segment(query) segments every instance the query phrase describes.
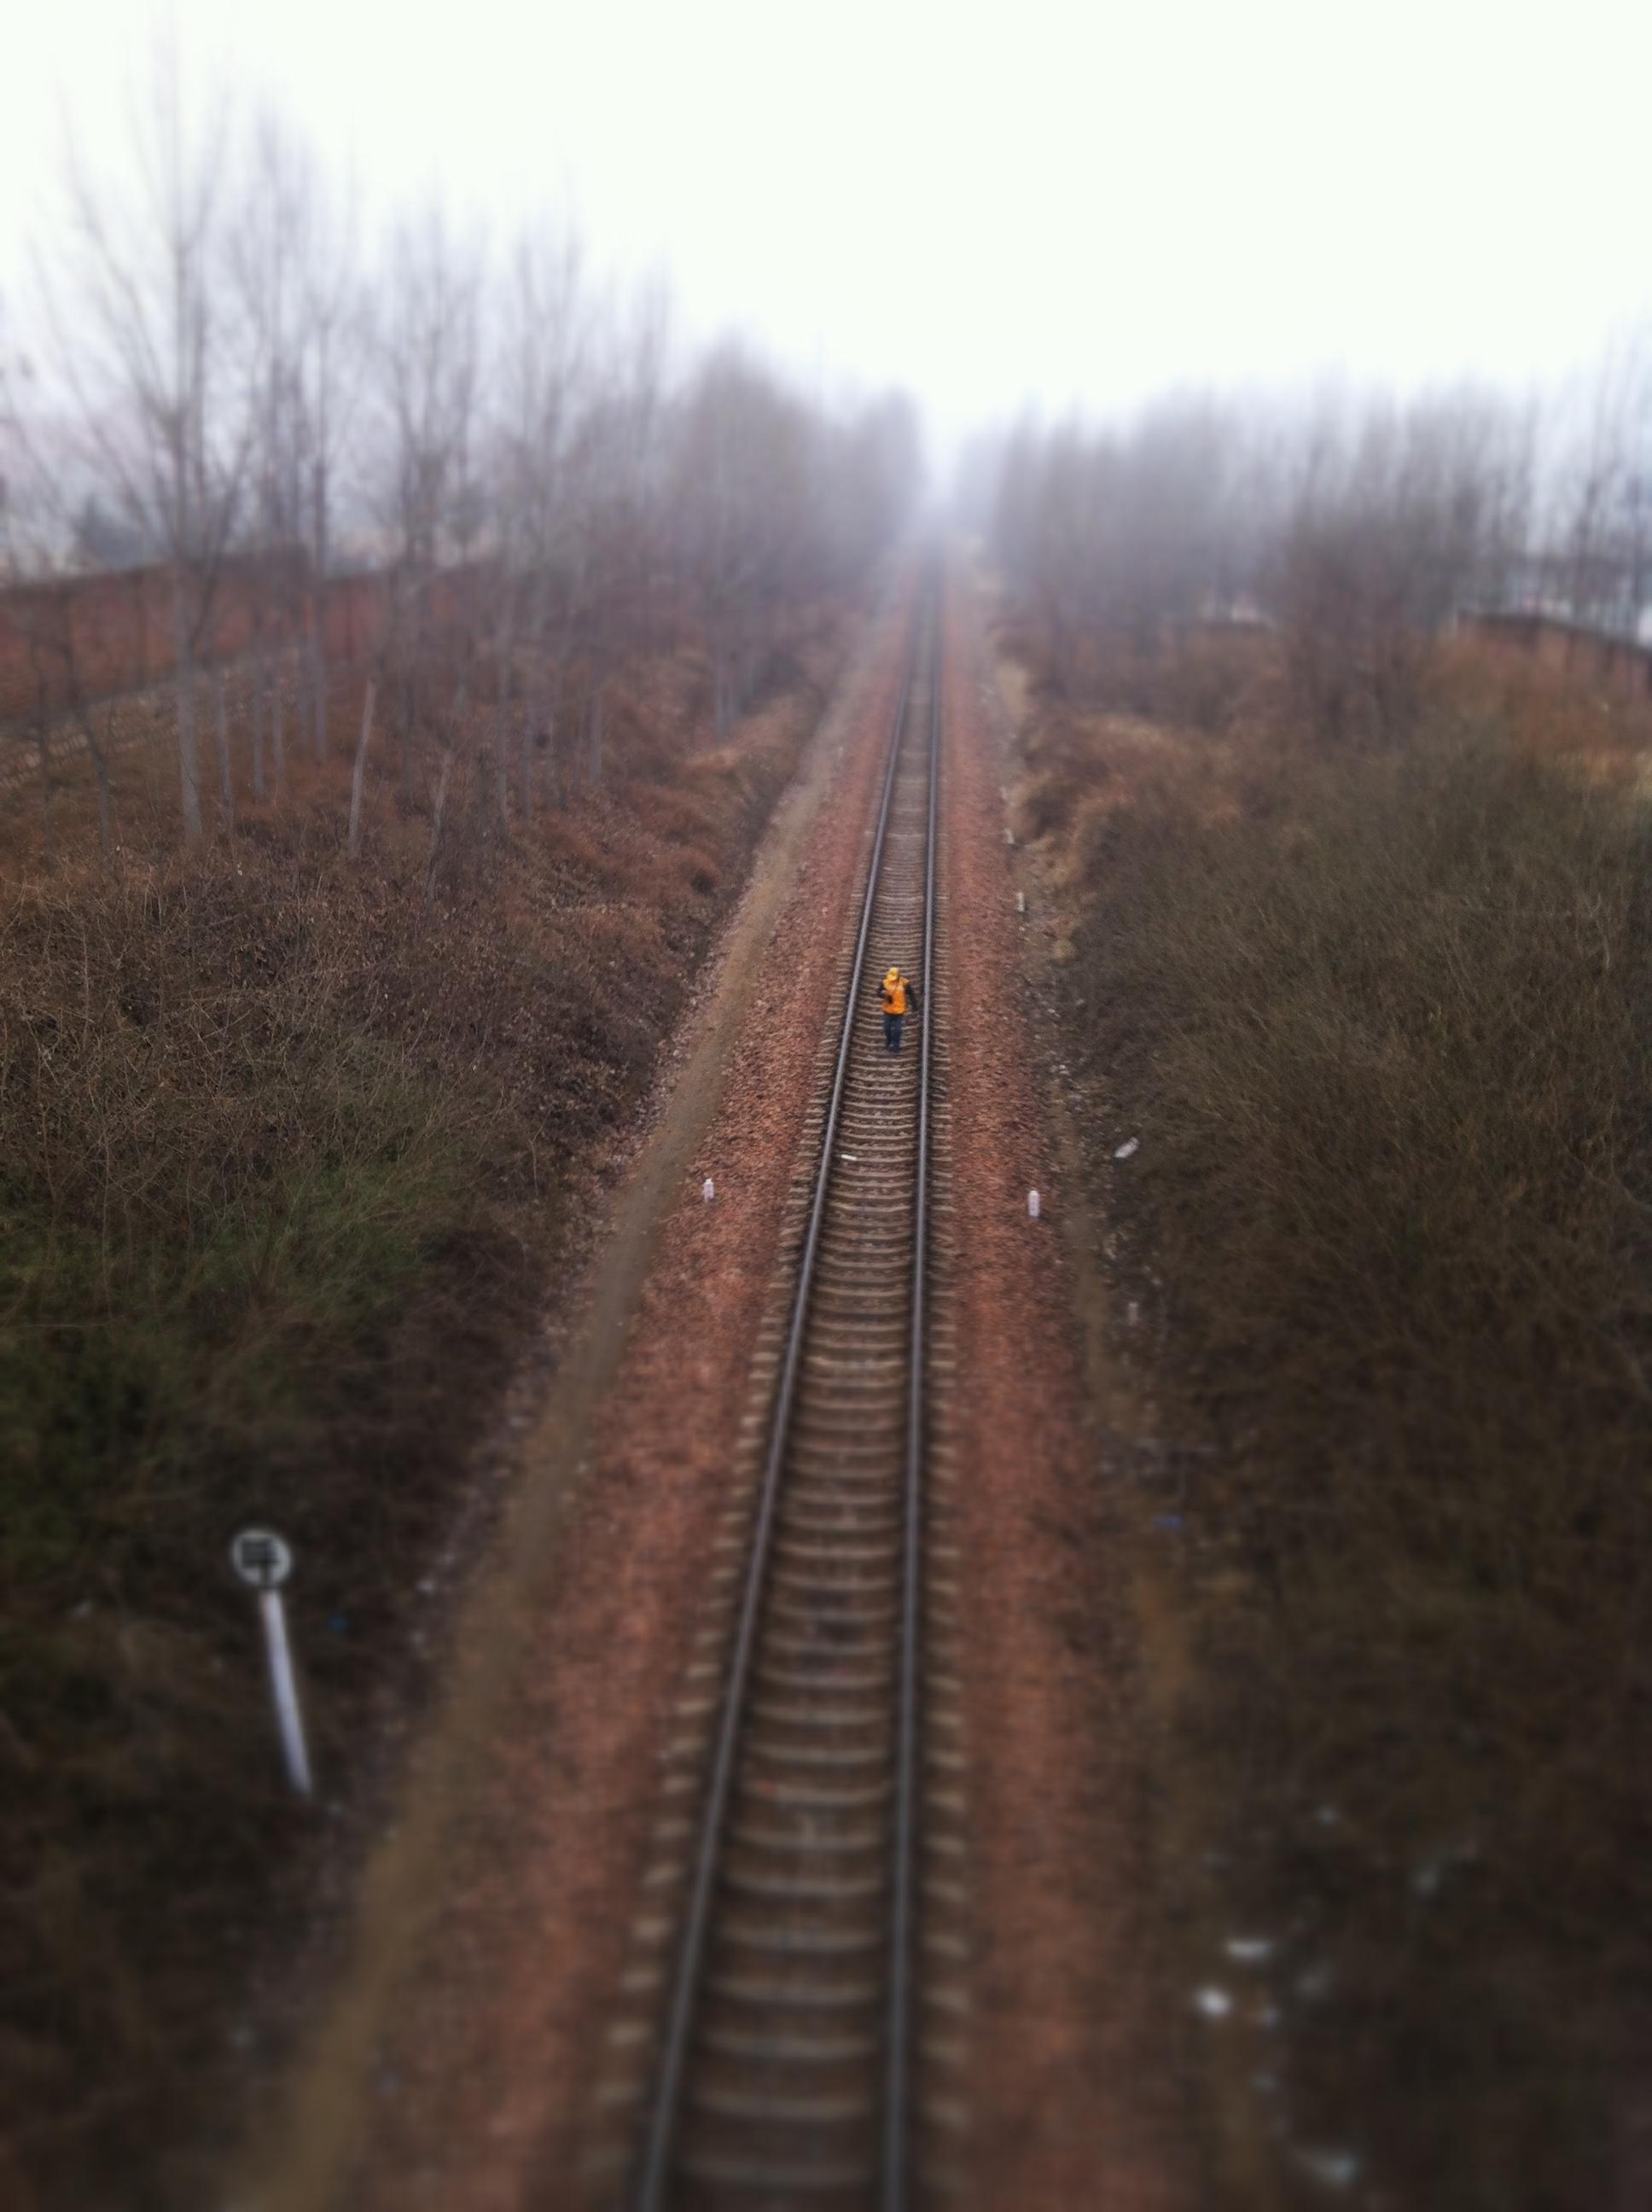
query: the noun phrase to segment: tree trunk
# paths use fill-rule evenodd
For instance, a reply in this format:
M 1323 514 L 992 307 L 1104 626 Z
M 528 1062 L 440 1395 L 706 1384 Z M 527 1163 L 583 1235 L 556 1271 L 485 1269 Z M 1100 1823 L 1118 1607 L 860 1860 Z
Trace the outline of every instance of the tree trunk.
M 314 702 L 317 757 L 324 762 L 328 755 L 326 636 L 329 500 L 327 385 L 325 371 L 331 337 L 325 326 L 321 333 L 320 441 L 311 476 L 311 554 L 312 588 L 309 600 L 311 663 Z
M 534 754 L 544 712 L 544 688 L 543 675 L 536 672 L 530 680 L 521 721 L 520 753 L 521 806 L 524 821 L 532 821 L 535 804 L 535 770 Z
M 587 736 L 588 739 L 587 780 L 592 787 L 600 783 L 603 761 L 604 720 L 605 678 L 598 678 L 591 697 L 587 709 Z
M 508 714 L 513 690 L 513 644 L 511 630 L 507 625 L 499 650 L 500 663 L 495 726 L 495 781 L 499 825 L 502 834 L 508 834 L 509 818 Z
M 329 751 L 325 669 L 319 629 L 312 632 L 307 652 L 307 678 L 310 702 L 314 754 L 318 763 L 325 763 Z
M 98 815 L 100 848 L 105 862 L 112 861 L 113 855 L 111 792 L 106 759 L 100 750 L 94 750 L 93 754 L 98 794 Z
M 216 720 L 221 781 L 221 800 L 226 821 L 233 826 L 235 814 L 232 767 L 228 732 L 225 681 L 222 669 L 216 674 Z
M 176 578 L 173 588 L 175 668 L 181 808 L 185 836 L 192 842 L 202 835 L 193 652 L 182 580 Z
M 413 752 L 414 721 L 410 680 L 404 672 L 400 679 L 399 696 L 400 747 L 398 803 L 404 813 L 410 811 L 413 795 Z
M 276 789 L 284 796 L 288 788 L 283 724 L 283 707 L 280 674 L 278 667 L 270 686 L 271 719 L 271 742 Z
M 727 648 L 720 635 L 714 641 L 713 652 L 714 732 L 720 744 L 726 739 L 732 722 Z
M 561 708 L 563 697 L 563 680 L 560 673 L 550 695 L 544 726 L 544 748 L 546 757 L 545 782 L 553 806 L 565 805 L 568 796 L 567 783 L 558 742 L 561 730 Z
M 443 745 L 443 757 L 434 811 L 428 861 L 421 903 L 422 914 L 428 906 L 434 891 L 440 848 L 450 781 L 467 702 L 467 684 L 461 681 L 452 702 Z
M 51 805 L 52 786 L 49 756 L 49 735 L 43 722 L 36 727 L 36 741 L 42 813 L 42 830 L 45 859 L 48 874 L 55 872 Z
M 421 911 L 428 910 L 434 889 L 440 840 L 449 786 L 454 759 L 454 747 L 450 744 L 444 750 L 434 811 L 429 852 L 421 902 Z
M 100 841 L 102 854 L 106 862 L 112 858 L 112 803 L 106 747 L 98 740 L 93 720 L 77 690 L 76 713 L 88 751 L 93 763 L 97 784 Z M 110 720 L 112 726 L 113 709 L 110 708 Z
M 261 806 L 266 799 L 264 714 L 268 678 L 266 666 L 261 658 L 254 678 L 251 721 L 252 793 L 254 803 Z
M 361 807 L 375 702 L 375 680 L 370 678 L 367 686 L 361 726 L 354 765 L 348 842 L 348 857 L 353 862 L 358 857 Z

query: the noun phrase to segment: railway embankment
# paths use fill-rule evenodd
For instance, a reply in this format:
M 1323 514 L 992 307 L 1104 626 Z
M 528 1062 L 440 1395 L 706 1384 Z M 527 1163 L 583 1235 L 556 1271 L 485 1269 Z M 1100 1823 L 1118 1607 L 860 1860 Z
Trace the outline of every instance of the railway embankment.
M 1008 821 L 1022 846 L 1029 947 L 1087 1187 L 1106 1358 L 1127 1390 L 1093 1480 L 1134 1513 L 1149 1694 L 1160 1717 L 1153 1776 L 1159 1858 L 1176 1869 L 1177 1956 L 1213 2159 L 1205 2202 L 1348 2201 L 1483 2206 L 1638 2201 L 1647 2179 L 1636 2130 L 1648 1995 L 1645 1577 L 1652 1556 L 1647 1491 L 1652 969 L 1643 756 L 1594 700 L 1467 665 L 1432 669 L 1413 717 L 1357 747 L 1327 744 L 1257 647 L 1223 670 L 1169 665 L 1109 696 L 1057 697 L 1024 629 L 1002 671 L 1020 736 Z
M 635 1923 L 653 1917 L 644 1881 L 661 1818 L 662 1759 L 678 1732 L 709 1581 L 732 1564 L 717 1543 L 733 1475 L 743 1468 L 750 1383 L 841 951 L 905 659 L 908 626 L 899 606 L 870 635 L 817 732 L 654 1096 L 647 1133 L 619 1186 L 551 1377 L 512 1444 L 510 1481 L 518 1503 L 454 1629 L 452 1678 L 354 1900 L 344 1969 L 314 2005 L 295 2066 L 248 2147 L 241 2183 L 274 2212 L 404 2206 L 420 2189 L 447 2206 L 600 2200 L 615 2188 L 606 2089 L 617 2057 L 629 2087 L 633 2053 L 609 2036 L 629 2001 L 623 1985 Z
M 432 788 L 371 787 L 358 856 L 348 850 L 349 763 L 291 752 L 288 787 L 191 851 L 177 850 L 167 752 L 136 744 L 111 762 L 117 839 L 100 854 L 89 775 L 9 817 L 0 870 L 0 1575 L 8 1592 L 0 1659 L 6 2162 L 3 2191 L 16 2203 L 181 2202 L 183 2146 L 229 2123 L 240 2085 L 266 2064 L 294 1946 L 326 1950 L 344 1869 L 397 1768 L 396 1735 L 434 1680 L 449 1595 L 497 1516 L 512 1373 L 544 1374 L 558 1351 L 543 1329 L 604 1216 L 671 1035 L 833 687 L 847 635 L 838 624 L 805 642 L 789 686 L 714 744 L 691 657 L 616 677 L 600 788 L 570 770 L 503 836 L 482 747 L 459 752 L 437 842 Z M 253 1612 L 228 1570 L 228 1539 L 242 1522 L 274 1522 L 298 1550 L 290 1605 L 320 1786 L 313 1808 L 288 1801 L 273 1747 Z
M 780 814 L 623 1191 L 562 1370 L 517 1448 L 520 1513 L 469 1600 L 454 1681 L 360 1891 L 349 1966 L 324 2001 L 240 2181 L 270 2212 L 383 2207 L 770 2200 L 805 2186 L 823 2202 L 1091 2203 L 1166 2209 L 1190 2200 L 1178 2014 L 1166 2014 L 1152 1878 L 1125 1555 L 1107 1545 L 1089 1476 L 1079 1339 L 1062 1239 L 1064 1180 L 1042 1092 L 1001 813 L 1002 734 L 984 717 L 974 606 L 948 587 L 937 662 L 902 702 L 915 659 L 908 610 L 896 609 L 824 726 L 811 766 Z M 859 915 L 868 917 L 870 968 L 920 972 L 925 801 L 921 725 L 939 680 L 934 979 L 920 1018 L 935 1053 L 929 1321 L 912 1346 L 918 1040 L 892 1060 L 872 996 L 847 997 Z M 902 1622 L 917 1662 L 914 1826 L 900 1843 Z M 685 1909 L 708 1832 L 714 1848 L 705 1941 L 695 1960 Z M 801 1363 L 792 1413 L 777 1415 L 785 1342 L 801 1314 Z M 820 1282 L 800 1305 L 796 1270 L 818 1196 Z M 744 1696 L 727 1701 L 746 1590 L 756 1636 Z M 724 1811 L 704 1827 L 726 1716 L 734 1748 Z M 900 1851 L 913 1848 L 914 1921 L 904 1940 L 895 1908 Z M 867 885 L 881 788 L 890 792 L 888 878 Z M 910 1968 L 903 2069 L 891 1986 L 897 1956 Z M 769 1460 L 777 1471 L 766 1573 L 756 1539 Z M 916 1457 L 907 1455 L 913 1362 L 922 1364 Z M 842 1065 L 842 1118 L 829 1148 L 829 1096 Z

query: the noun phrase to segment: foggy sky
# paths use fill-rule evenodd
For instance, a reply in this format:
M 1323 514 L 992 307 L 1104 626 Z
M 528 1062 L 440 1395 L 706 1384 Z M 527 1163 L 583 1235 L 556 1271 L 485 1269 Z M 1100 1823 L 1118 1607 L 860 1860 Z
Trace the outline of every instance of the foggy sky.
M 1241 0 L 1068 6 L 1042 0 L 836 0 L 802 8 L 778 0 L 586 1 L 288 0 L 257 9 L 183 0 L 161 13 L 134 0 L 53 0 L 11 13 L 0 126 L 0 285 L 17 288 L 29 225 L 51 205 L 65 112 L 90 156 L 121 167 L 126 80 L 144 71 L 153 24 L 173 21 L 197 85 L 246 114 L 260 93 L 276 94 L 320 148 L 355 167 L 371 211 L 431 190 L 501 226 L 544 204 L 575 210 L 598 263 L 632 272 L 666 265 L 690 335 L 738 325 L 805 373 L 911 387 L 949 434 L 1035 398 L 1110 412 L 1168 383 L 1301 380 L 1333 366 L 1402 386 L 1473 372 L 1510 384 L 1563 374 L 1652 299 L 1652 224 L 1643 176 L 1652 7 L 1624 0 L 1484 5 L 1478 0 Z

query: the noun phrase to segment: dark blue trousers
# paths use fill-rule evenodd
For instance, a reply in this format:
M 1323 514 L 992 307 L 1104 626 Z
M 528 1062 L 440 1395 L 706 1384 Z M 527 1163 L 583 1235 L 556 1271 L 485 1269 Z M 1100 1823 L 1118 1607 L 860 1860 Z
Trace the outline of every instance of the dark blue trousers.
M 903 1016 L 886 1012 L 884 1017 L 886 1048 L 892 1053 L 900 1053 Z

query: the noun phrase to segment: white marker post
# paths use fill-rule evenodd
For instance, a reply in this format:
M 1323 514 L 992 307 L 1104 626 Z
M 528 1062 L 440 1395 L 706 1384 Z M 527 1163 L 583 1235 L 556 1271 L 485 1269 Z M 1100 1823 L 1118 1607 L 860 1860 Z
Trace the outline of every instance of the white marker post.
M 292 1571 L 293 1553 L 283 1539 L 269 1529 L 247 1528 L 236 1534 L 230 1547 L 231 1561 L 240 1578 L 257 1591 L 265 1639 L 270 1682 L 288 1779 L 293 1790 L 307 1797 L 313 1793 L 313 1782 L 287 1632 L 282 1588 Z

